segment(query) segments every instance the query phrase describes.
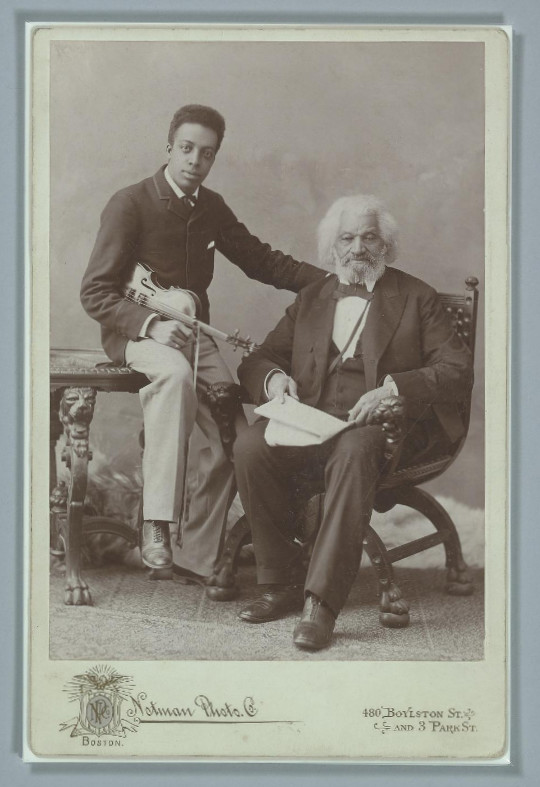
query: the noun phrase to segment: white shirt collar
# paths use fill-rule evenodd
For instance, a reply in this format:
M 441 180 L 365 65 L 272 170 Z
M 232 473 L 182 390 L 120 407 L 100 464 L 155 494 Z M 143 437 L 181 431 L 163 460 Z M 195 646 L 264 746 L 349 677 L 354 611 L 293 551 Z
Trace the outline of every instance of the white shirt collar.
M 365 285 L 368 292 L 372 292 L 376 283 L 376 281 L 370 281 Z M 351 283 L 346 280 L 339 277 L 338 276 L 340 283 L 345 284 L 349 284 Z
M 191 196 L 185 194 L 174 181 L 171 176 L 168 170 L 168 165 L 164 171 L 164 175 L 166 180 L 173 190 L 176 195 L 181 199 L 186 196 Z M 198 197 L 199 187 L 198 186 L 193 195 L 196 200 Z

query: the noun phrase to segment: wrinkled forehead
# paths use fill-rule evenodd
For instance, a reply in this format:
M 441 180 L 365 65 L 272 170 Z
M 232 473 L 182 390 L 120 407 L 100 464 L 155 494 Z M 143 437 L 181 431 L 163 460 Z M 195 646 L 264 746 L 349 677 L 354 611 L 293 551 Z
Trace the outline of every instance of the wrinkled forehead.
M 347 233 L 348 234 L 362 234 L 369 231 L 379 232 L 379 225 L 376 213 L 372 212 L 346 210 L 342 214 L 339 225 L 339 234 Z

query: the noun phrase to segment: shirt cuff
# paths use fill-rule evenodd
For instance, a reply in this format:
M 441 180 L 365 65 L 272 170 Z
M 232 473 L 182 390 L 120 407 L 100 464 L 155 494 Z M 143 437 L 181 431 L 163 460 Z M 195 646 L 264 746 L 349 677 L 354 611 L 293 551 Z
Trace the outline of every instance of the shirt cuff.
M 267 399 L 269 399 L 268 389 L 267 386 L 269 381 L 272 376 L 276 373 L 287 374 L 278 368 L 274 368 L 276 369 L 273 369 L 267 374 L 265 378 L 263 387 L 264 393 Z
M 147 330 L 150 324 L 153 320 L 158 318 L 158 314 L 151 314 L 145 321 L 141 327 L 138 334 L 138 338 L 149 338 L 147 335 Z
M 398 396 L 399 392 L 396 384 L 392 377 L 388 375 L 384 378 L 383 385 L 386 386 L 390 387 L 394 396 Z

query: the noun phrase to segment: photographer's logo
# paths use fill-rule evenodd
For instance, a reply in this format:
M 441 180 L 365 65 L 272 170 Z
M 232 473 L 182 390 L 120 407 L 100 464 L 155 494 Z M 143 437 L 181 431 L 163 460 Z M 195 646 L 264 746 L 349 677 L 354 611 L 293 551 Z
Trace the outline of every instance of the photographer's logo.
M 110 732 L 110 726 L 115 717 L 113 702 L 108 694 L 97 694 L 89 697 L 86 704 L 85 715 L 88 726 L 98 735 L 104 732 Z
M 140 721 L 134 707 L 132 693 L 134 686 L 132 679 L 121 675 L 109 666 L 96 666 L 85 673 L 75 676 L 65 687 L 70 702 L 79 702 L 79 715 L 60 725 L 60 731 L 71 729 L 70 737 L 85 736 L 82 741 L 86 745 L 96 745 L 96 741 L 88 736 L 104 736 L 125 737 L 127 732 L 136 732 Z M 129 703 L 125 715 L 122 719 L 122 706 L 125 702 Z

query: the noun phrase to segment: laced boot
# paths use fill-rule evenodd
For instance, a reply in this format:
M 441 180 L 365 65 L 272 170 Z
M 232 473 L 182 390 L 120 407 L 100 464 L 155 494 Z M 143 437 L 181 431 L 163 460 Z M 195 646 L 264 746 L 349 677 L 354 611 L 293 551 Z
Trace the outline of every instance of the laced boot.
M 141 557 L 144 564 L 151 569 L 169 569 L 173 566 L 173 561 L 170 536 L 170 527 L 168 522 L 149 520 L 145 520 L 143 524 L 141 536 Z

